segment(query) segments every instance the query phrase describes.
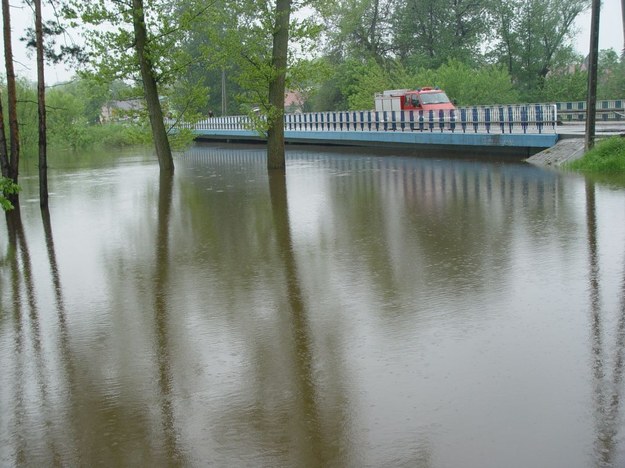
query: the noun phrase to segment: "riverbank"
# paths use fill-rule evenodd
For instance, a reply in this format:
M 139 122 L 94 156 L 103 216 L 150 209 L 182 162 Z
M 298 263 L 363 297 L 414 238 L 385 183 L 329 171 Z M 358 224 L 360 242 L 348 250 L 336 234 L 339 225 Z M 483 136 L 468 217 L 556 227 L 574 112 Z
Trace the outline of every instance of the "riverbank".
M 526 161 L 539 166 L 545 166 L 558 167 L 565 163 L 580 159 L 584 154 L 585 142 L 583 138 L 564 138 L 566 139 L 561 139 L 552 147 L 544 150 L 528 158 Z
M 585 153 L 584 149 L 585 143 L 585 125 L 582 123 L 567 123 L 558 127 L 559 140 L 555 145 L 531 156 L 525 161 L 540 166 L 560 167 L 563 164 L 582 158 Z M 596 128 L 596 136 L 598 140 L 608 138 L 612 136 L 625 136 L 625 121 L 618 121 L 616 122 L 598 122 Z

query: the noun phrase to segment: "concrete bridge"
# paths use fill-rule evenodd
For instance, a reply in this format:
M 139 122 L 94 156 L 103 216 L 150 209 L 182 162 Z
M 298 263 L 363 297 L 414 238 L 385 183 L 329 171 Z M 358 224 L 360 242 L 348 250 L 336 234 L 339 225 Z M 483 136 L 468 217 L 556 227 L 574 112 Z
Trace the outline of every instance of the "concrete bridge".
M 480 106 L 441 111 L 342 111 L 286 114 L 284 120 L 286 143 L 305 144 L 380 147 L 400 147 L 424 154 L 431 153 L 460 153 L 464 155 L 485 154 L 508 154 L 520 157 L 529 157 L 545 149 L 553 147 L 563 135 L 562 131 L 566 126 L 559 126 L 557 104 L 532 104 L 524 105 Z M 203 119 L 194 125 L 184 124 L 177 126 L 191 129 L 198 140 L 261 142 L 267 137 L 253 129 L 253 116 L 229 116 Z

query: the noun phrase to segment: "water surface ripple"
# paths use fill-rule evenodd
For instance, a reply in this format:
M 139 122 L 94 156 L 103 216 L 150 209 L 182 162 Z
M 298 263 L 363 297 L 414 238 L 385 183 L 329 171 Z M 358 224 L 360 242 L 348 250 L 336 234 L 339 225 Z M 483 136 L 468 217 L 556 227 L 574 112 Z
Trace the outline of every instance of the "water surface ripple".
M 135 153 L 54 162 L 50 172 L 50 212 L 41 214 L 37 201 L 36 167 L 23 173 L 20 215 L 0 220 L 0 466 L 369 467 L 625 467 L 625 434 L 622 397 L 625 350 L 625 190 L 516 162 L 418 158 L 397 154 L 290 147 L 286 175 L 266 173 L 264 147 L 199 144 L 177 158 L 173 177 L 161 177 L 153 155 Z

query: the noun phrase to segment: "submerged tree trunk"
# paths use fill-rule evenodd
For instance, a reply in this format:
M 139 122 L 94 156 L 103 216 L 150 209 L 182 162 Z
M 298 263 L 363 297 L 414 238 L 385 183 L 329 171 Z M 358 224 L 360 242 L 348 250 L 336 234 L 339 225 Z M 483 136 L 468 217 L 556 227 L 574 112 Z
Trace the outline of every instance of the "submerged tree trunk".
M 7 144 L 6 137 L 5 129 L 3 108 L 2 103 L 2 97 L 0 92 L 0 165 L 1 173 L 2 177 L 9 177 L 9 165 Z
M 48 205 L 47 155 L 46 119 L 45 96 L 44 54 L 41 4 L 41 0 L 34 0 L 35 12 L 35 27 L 36 45 L 37 67 L 37 84 L 38 106 L 38 136 L 39 158 L 39 180 L 40 206 L 45 209 Z
M 7 83 L 8 107 L 9 129 L 10 151 L 6 177 L 12 179 L 14 183 L 18 183 L 19 165 L 19 155 L 20 151 L 19 144 L 19 129 L 17 115 L 17 95 L 13 59 L 11 33 L 10 6 L 8 0 L 2 0 L 3 29 L 4 47 L 5 63 Z M 18 195 L 14 195 L 15 201 Z
M 267 155 L 267 163 L 268 169 L 285 169 L 284 115 L 285 93 L 285 85 L 289 35 L 289 27 L 291 7 L 291 0 L 277 0 L 275 14 L 275 27 L 273 36 L 272 67 L 274 74 L 269 84 L 270 122 L 268 132 Z
M 143 0 L 132 0 L 132 7 L 133 23 L 135 39 L 135 48 L 138 57 L 146 102 L 156 151 L 161 171 L 174 171 L 174 165 L 171 151 L 163 119 L 163 115 L 161 105 L 159 100 L 157 84 L 152 62 L 149 55 L 148 46 L 147 29 L 145 23 Z

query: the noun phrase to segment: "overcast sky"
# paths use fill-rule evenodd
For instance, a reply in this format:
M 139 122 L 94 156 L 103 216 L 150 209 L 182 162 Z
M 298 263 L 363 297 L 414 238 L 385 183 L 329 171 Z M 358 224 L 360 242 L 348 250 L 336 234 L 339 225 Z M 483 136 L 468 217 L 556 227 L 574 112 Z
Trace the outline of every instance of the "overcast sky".
M 614 48 L 619 54 L 623 47 L 623 32 L 621 8 L 621 0 L 603 0 L 600 21 L 599 49 L 605 49 Z M 591 13 L 588 11 L 580 16 L 576 22 L 579 32 L 574 43 L 576 50 L 581 53 L 587 55 L 590 47 L 590 27 Z
M 16 73 L 33 81 L 37 80 L 34 56 L 28 57 L 23 44 L 17 39 L 24 34 L 24 30 L 32 24 L 33 16 L 31 9 L 25 7 L 20 9 L 16 8 L 12 9 L 13 44 L 16 63 Z M 623 46 L 623 37 L 622 18 L 620 0 L 604 0 L 600 20 L 600 49 L 614 48 L 619 53 Z M 590 41 L 590 10 L 578 18 L 576 24 L 579 31 L 573 45 L 580 54 L 588 55 Z M 48 85 L 69 80 L 73 75 L 72 70 L 67 70 L 62 66 L 46 67 L 46 81 Z M 4 56 L 2 47 L 2 65 L 4 62 Z

